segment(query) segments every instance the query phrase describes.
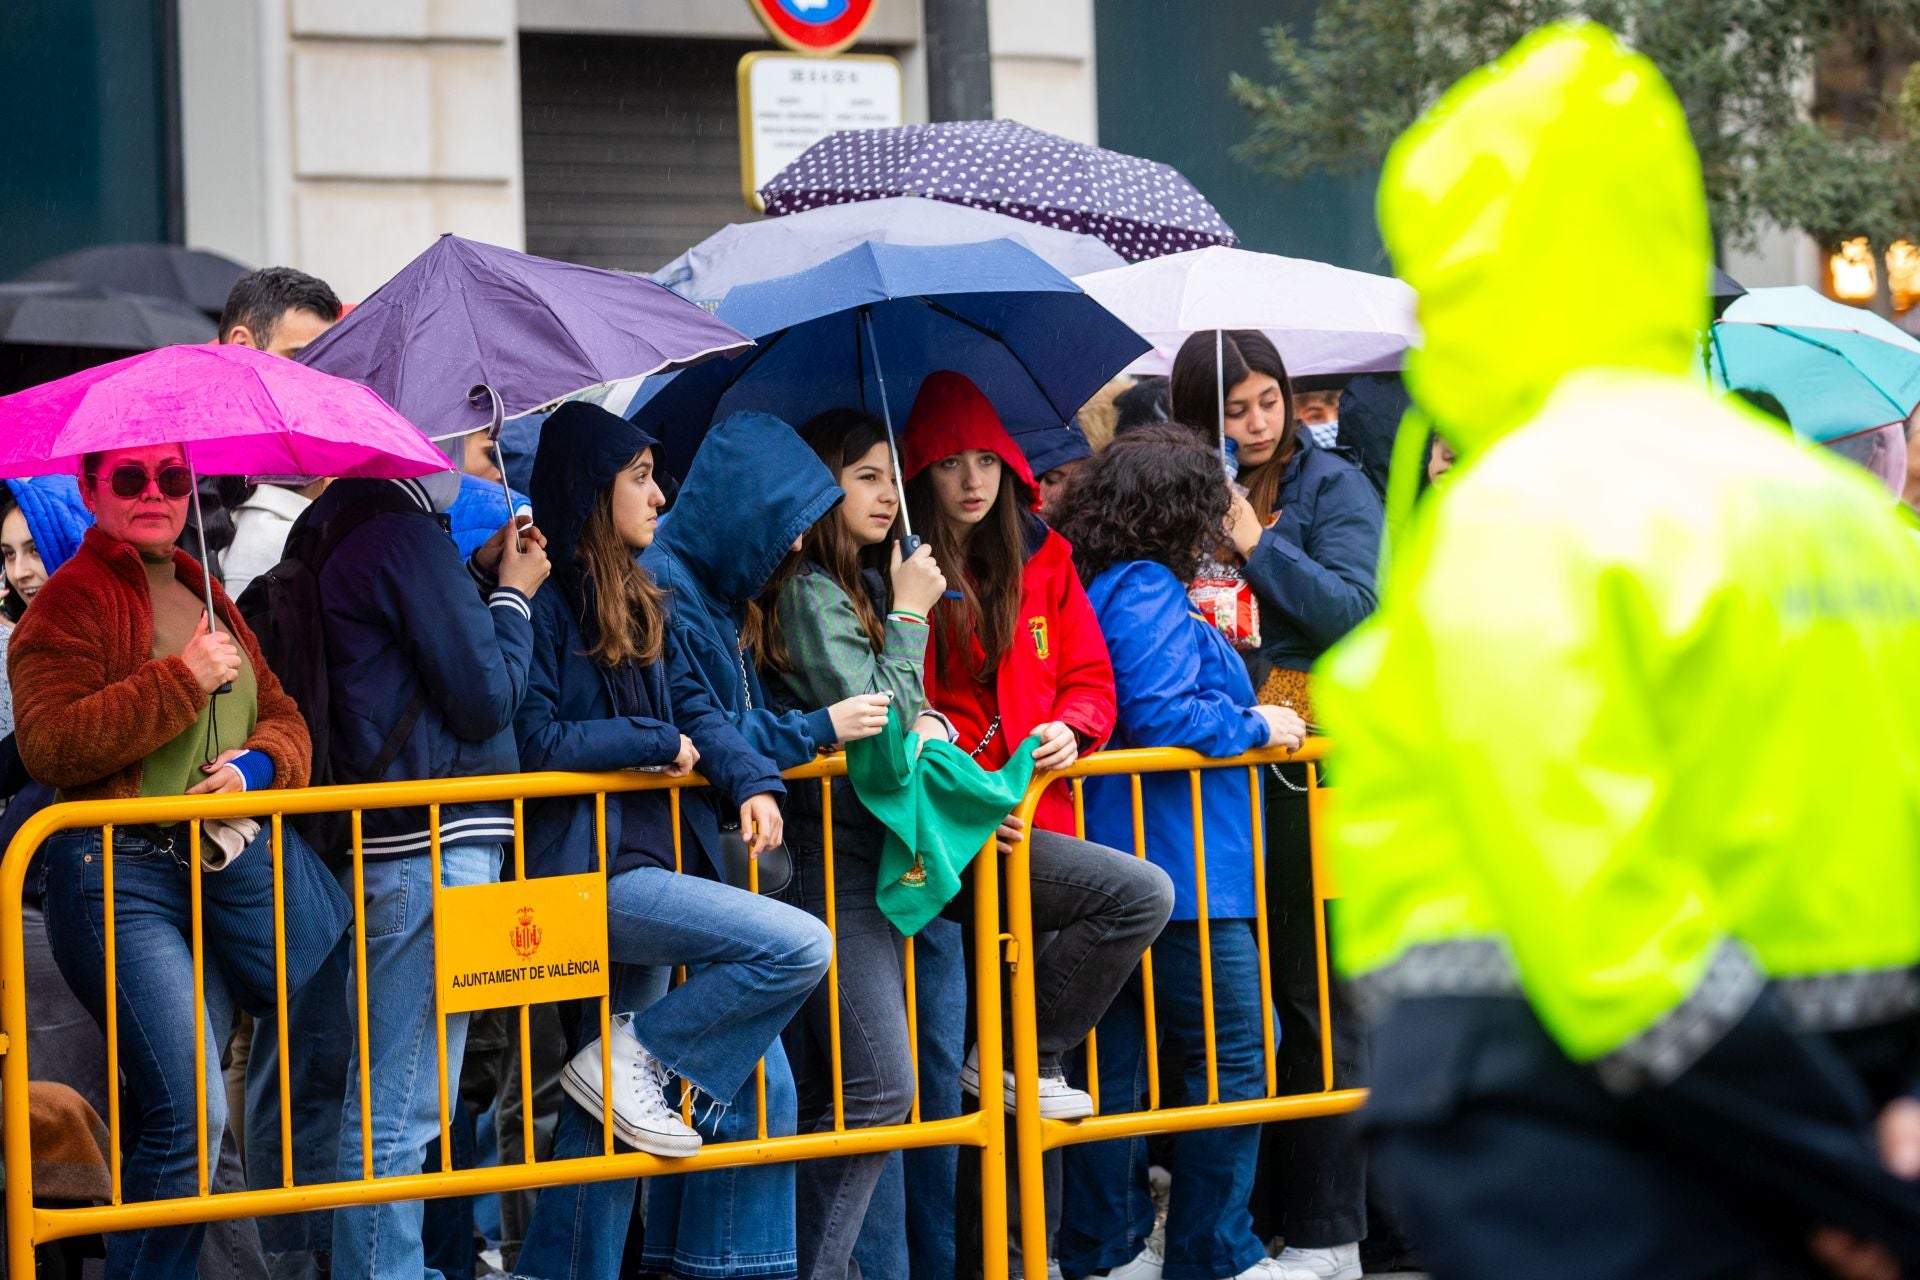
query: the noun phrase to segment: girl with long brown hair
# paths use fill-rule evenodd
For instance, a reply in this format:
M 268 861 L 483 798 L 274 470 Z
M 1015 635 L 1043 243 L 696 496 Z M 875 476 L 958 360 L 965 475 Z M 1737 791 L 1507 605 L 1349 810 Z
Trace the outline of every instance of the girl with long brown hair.
M 732 1103 L 764 1054 L 768 1132 L 793 1132 L 795 1098 L 778 1036 L 828 965 L 832 939 L 820 924 L 796 908 L 724 883 L 718 851 L 692 823 L 685 826 L 684 873 L 676 868 L 676 836 L 667 795 L 656 791 L 609 796 L 605 809 L 609 957 L 612 961 L 612 1081 L 603 1081 L 597 1019 L 583 1015 L 571 1030 L 563 1086 L 578 1106 L 564 1106 L 553 1157 L 601 1154 L 603 1096 L 611 1097 L 616 1133 L 631 1146 L 665 1156 L 690 1155 L 713 1133 L 683 1123 L 667 1082 L 673 1076 L 722 1105 Z M 668 678 L 679 658 L 662 591 L 635 556 L 653 542 L 663 495 L 653 476 L 653 439 L 634 425 L 594 406 L 573 403 L 556 412 L 543 428 L 530 493 L 545 518 L 555 587 L 533 601 L 534 641 L 527 692 L 514 723 L 522 767 L 531 770 L 655 769 L 682 777 L 697 764 L 756 851 L 781 841 L 783 785 L 774 763 L 752 748 L 692 681 Z M 763 1260 L 795 1253 L 791 1167 L 766 1165 L 690 1176 L 709 1183 L 686 1194 L 673 1217 L 653 1215 L 687 1267 L 711 1276 L 755 1274 Z M 617 1275 L 637 1183 L 629 1178 L 542 1191 L 517 1268 L 546 1278 Z M 535 877 L 597 870 L 598 831 L 591 797 L 530 801 L 526 821 L 528 870 Z M 687 965 L 689 980 L 669 992 L 666 980 L 674 965 Z M 756 1122 L 751 1097 L 738 1109 Z
M 1221 423 L 1236 452 L 1239 485 L 1247 492 L 1231 496 L 1229 536 L 1260 606 L 1261 648 L 1245 657 L 1260 703 L 1289 709 L 1311 722 L 1308 674 L 1317 658 L 1373 611 L 1383 506 L 1369 479 L 1341 453 L 1319 445 L 1294 417 L 1293 390 L 1281 356 L 1264 333 L 1246 330 L 1193 333 L 1176 356 L 1171 385 L 1173 417 L 1219 448 Z M 1256 1224 L 1287 1239 L 1283 1280 L 1347 1280 L 1360 1274 L 1357 1243 L 1366 1236 L 1365 1164 L 1355 1119 L 1330 1117 L 1274 1126 L 1267 1147 L 1272 1206 L 1256 1205 Z M 1319 1005 L 1312 925 L 1315 914 L 1303 766 L 1277 766 L 1264 798 L 1269 914 L 1279 924 L 1272 954 L 1274 999 L 1283 1031 L 1278 1057 L 1283 1093 L 1320 1086 Z M 1337 984 L 1331 996 L 1337 1084 L 1364 1076 L 1365 1039 Z
M 980 388 L 955 371 L 929 374 L 918 392 L 902 442 L 913 527 L 927 537 L 955 588 L 933 611 L 930 703 L 953 723 L 958 743 L 990 770 L 1005 763 L 1014 747 L 1031 736 L 1036 773 L 1065 768 L 1106 741 L 1117 719 L 1113 674 L 1096 617 L 1073 567 L 1071 547 L 1034 513 L 1037 488 L 1026 461 Z M 1063 783 L 1049 787 L 1036 810 L 1030 847 L 1034 928 L 1055 935 L 1036 957 L 1042 1113 L 1052 1119 L 1090 1115 L 1092 1099 L 1065 1080 L 1061 1056 L 1079 1043 L 1106 1009 L 1172 910 L 1172 888 L 1165 874 L 1151 864 L 1075 837 L 1071 800 Z M 979 1068 L 972 1052 L 962 1070 L 962 1086 L 978 1096 Z M 1003 847 L 1026 834 L 1016 818 L 1001 827 Z
M 847 495 L 837 508 L 812 526 L 763 594 L 759 657 L 774 702 L 813 709 L 865 694 L 884 694 L 902 725 L 947 737 L 944 721 L 923 715 L 927 616 L 948 585 L 928 547 L 903 561 L 896 538 L 900 500 L 885 426 L 868 414 L 848 409 L 818 415 L 799 434 Z M 875 904 L 884 831 L 843 777 L 832 784 L 835 903 L 839 957 L 838 1012 L 841 1025 L 859 1030 L 842 1036 L 844 1122 L 850 1127 L 900 1123 L 910 1113 L 915 1081 L 906 1021 L 903 936 Z M 798 1169 L 799 1274 L 807 1280 L 845 1277 L 873 1192 L 889 1158 L 880 1153 L 809 1161 Z M 823 816 L 818 790 L 802 787 L 789 799 L 789 844 L 795 867 L 789 897 L 822 920 L 827 915 Z M 804 1007 L 800 1039 L 808 1048 L 797 1064 L 802 1096 L 819 1104 L 800 1118 L 803 1129 L 824 1130 L 834 1127 L 829 1045 L 833 995 L 818 988 Z M 873 1228 L 904 1233 L 905 1222 L 889 1222 Z

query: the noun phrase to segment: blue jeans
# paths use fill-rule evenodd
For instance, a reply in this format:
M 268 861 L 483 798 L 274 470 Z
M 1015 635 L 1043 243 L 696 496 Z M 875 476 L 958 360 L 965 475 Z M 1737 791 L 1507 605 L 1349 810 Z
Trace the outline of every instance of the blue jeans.
M 875 1189 L 853 1252 L 864 1277 L 911 1276 L 911 1280 L 954 1280 L 956 1252 L 955 1198 L 959 1148 L 937 1147 L 892 1153 Z M 968 990 L 962 926 L 953 920 L 934 919 L 914 937 L 920 1104 L 922 1120 L 947 1119 L 962 1114 L 959 1075 L 965 1056 Z
M 370 1024 L 365 1030 L 370 1048 L 373 1169 L 375 1178 L 420 1173 L 427 1148 L 439 1137 L 439 1089 L 435 1025 L 435 981 L 430 858 L 420 855 L 365 862 L 365 938 Z M 440 1272 L 426 1268 L 421 1236 L 424 1203 L 416 1200 L 335 1210 L 332 1274 L 380 1280 L 440 1280 Z M 491 882 L 497 878 L 503 848 L 497 844 L 471 844 L 442 849 L 442 884 L 450 888 Z M 339 1177 L 358 1181 L 362 1173 L 362 1120 L 356 1068 L 349 1073 L 337 1139 Z M 447 1071 L 457 1086 L 469 1015 L 462 1012 L 446 1018 Z M 357 1063 L 358 1039 L 355 958 L 350 951 L 347 965 L 348 1063 Z M 342 881 L 351 891 L 351 867 L 341 868 Z
M 619 873 L 608 882 L 610 958 L 615 962 L 612 1007 L 633 1013 L 633 1034 L 666 1068 L 707 1096 L 695 1104 L 701 1130 L 713 1141 L 754 1138 L 758 1119 L 751 1088 L 753 1066 L 765 1054 L 769 1136 L 793 1133 L 796 1099 L 778 1035 L 825 972 L 831 953 L 831 936 L 811 917 L 778 901 L 690 875 L 646 867 Z M 792 1165 L 766 1164 L 651 1180 L 646 1253 L 650 1265 L 686 1277 L 788 1277 L 796 1270 Z M 519 1259 L 519 1273 L 542 1280 L 616 1276 L 638 1180 L 621 1179 L 542 1190 Z M 570 1101 L 563 1103 L 553 1159 L 602 1154 L 603 1120 Z M 690 967 L 688 982 L 669 992 L 667 982 L 674 964 Z M 575 1047 L 598 1037 L 597 1021 L 575 1031 Z
M 1173 1182 L 1166 1237 L 1164 1280 L 1210 1280 L 1237 1275 L 1266 1254 L 1253 1230 L 1249 1202 L 1257 1166 L 1260 1128 L 1250 1125 L 1174 1134 L 1169 1161 Z M 1134 1257 L 1153 1228 L 1154 1210 L 1148 1188 L 1146 1139 L 1140 1138 L 1076 1145 L 1065 1150 L 1062 1221 L 1055 1246 L 1063 1273 L 1071 1280 L 1122 1264 Z M 1218 919 L 1210 921 L 1218 1086 L 1223 1103 L 1265 1096 L 1262 1018 L 1273 1019 L 1272 1009 L 1261 1009 L 1258 951 L 1251 920 Z M 1207 1101 L 1197 922 L 1170 922 L 1152 948 L 1161 1061 L 1179 1066 L 1162 1077 L 1164 1106 L 1198 1105 Z M 1138 970 L 1097 1025 L 1102 1112 L 1116 1114 L 1145 1106 L 1147 1046 Z M 1069 1055 L 1069 1077 L 1084 1083 L 1085 1055 Z
M 350 932 L 306 985 L 289 995 L 287 1021 L 292 1050 L 288 1056 L 295 1186 L 334 1181 L 338 1173 L 338 1148 L 343 1100 L 348 1089 L 357 1090 L 357 1068 L 348 1003 L 348 979 L 353 940 Z M 278 1073 L 280 1054 L 277 1019 L 269 1013 L 255 1019 L 246 1079 L 247 1186 L 252 1189 L 278 1188 L 283 1184 Z M 273 1280 L 311 1280 L 331 1253 L 333 1213 L 329 1209 L 260 1217 L 259 1230 Z
M 123 1197 L 128 1202 L 190 1196 L 198 1192 L 195 1056 L 205 1064 L 209 1168 L 217 1161 L 228 1108 L 218 1059 L 233 1024 L 234 1004 L 215 948 L 208 946 L 204 968 L 205 1018 L 194 1026 L 189 870 L 171 853 L 125 831 L 116 834 L 114 860 L 118 1043 L 127 1104 L 123 1130 L 131 1139 L 122 1168 Z M 45 902 L 48 940 L 58 967 L 81 1004 L 103 1026 L 106 1017 L 102 838 L 98 829 L 57 834 L 46 843 Z M 205 1229 L 204 1224 L 119 1232 L 106 1236 L 106 1275 L 144 1280 L 194 1280 Z

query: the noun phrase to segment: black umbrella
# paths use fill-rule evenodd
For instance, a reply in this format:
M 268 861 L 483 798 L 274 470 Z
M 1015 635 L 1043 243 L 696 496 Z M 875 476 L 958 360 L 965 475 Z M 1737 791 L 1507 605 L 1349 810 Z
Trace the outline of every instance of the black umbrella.
M 204 342 L 214 337 L 212 323 L 196 309 L 173 300 L 126 293 L 94 285 L 46 283 L 0 283 L 0 395 L 60 377 L 140 351 L 180 343 Z
M 1717 266 L 1712 268 L 1710 295 L 1713 305 L 1713 315 L 1716 320 L 1733 301 L 1747 293 L 1745 288 Z
M 217 320 L 233 284 L 248 268 L 217 253 L 161 243 L 129 243 L 92 246 L 48 259 L 26 269 L 14 278 L 22 282 L 56 282 L 98 285 L 133 293 L 183 302 Z
M 0 283 L 0 343 L 103 348 L 127 353 L 180 343 L 205 342 L 213 337 L 213 326 L 206 316 L 187 304 L 163 297 L 144 296 L 98 285 L 53 283 Z

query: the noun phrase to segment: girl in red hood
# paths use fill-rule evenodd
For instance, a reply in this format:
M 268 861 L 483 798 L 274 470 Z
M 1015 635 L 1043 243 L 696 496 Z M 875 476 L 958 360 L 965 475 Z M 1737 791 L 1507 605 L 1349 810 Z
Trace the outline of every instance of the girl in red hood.
M 960 745 L 991 770 L 1006 762 L 1013 746 L 1036 735 L 1035 770 L 1061 770 L 1106 741 L 1118 717 L 1112 669 L 1097 620 L 1073 567 L 1070 545 L 1034 514 L 1036 489 L 1029 467 L 984 394 L 962 374 L 939 370 L 922 382 L 901 443 L 912 527 L 928 538 L 953 590 L 933 611 L 927 681 L 930 704 L 953 723 Z M 1042 1115 L 1063 1120 L 1091 1114 L 1091 1098 L 1066 1083 L 1060 1057 L 1084 1040 L 1170 915 L 1173 893 L 1167 876 L 1150 863 L 1074 837 L 1071 801 L 1064 784 L 1056 783 L 1037 808 L 1031 850 L 1034 929 L 1056 936 L 1036 957 Z M 962 1087 L 978 1096 L 977 1053 L 970 1053 L 962 1072 Z M 1003 848 L 1022 834 L 1012 818 L 1001 830 Z

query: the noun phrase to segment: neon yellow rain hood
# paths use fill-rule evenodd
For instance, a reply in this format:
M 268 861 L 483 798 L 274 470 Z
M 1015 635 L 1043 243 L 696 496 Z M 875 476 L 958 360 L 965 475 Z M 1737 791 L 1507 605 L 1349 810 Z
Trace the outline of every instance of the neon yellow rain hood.
M 1378 613 L 1324 660 L 1315 698 L 1340 746 L 1334 842 L 1344 897 L 1336 906 L 1339 965 L 1385 995 L 1523 993 L 1562 1048 L 1623 1087 L 1683 1071 L 1773 978 L 1807 1026 L 1878 1020 L 1915 996 L 1910 969 L 1920 957 L 1920 708 L 1909 669 L 1920 650 L 1920 548 L 1864 474 L 1801 450 L 1755 415 L 1721 405 L 1686 374 L 1707 303 L 1708 225 L 1697 160 L 1677 101 L 1654 67 L 1598 26 L 1548 27 L 1454 87 L 1393 149 L 1383 175 L 1379 218 L 1398 273 L 1418 290 L 1424 342 L 1406 368 L 1417 409 L 1454 443 L 1462 464 L 1403 528 Z

